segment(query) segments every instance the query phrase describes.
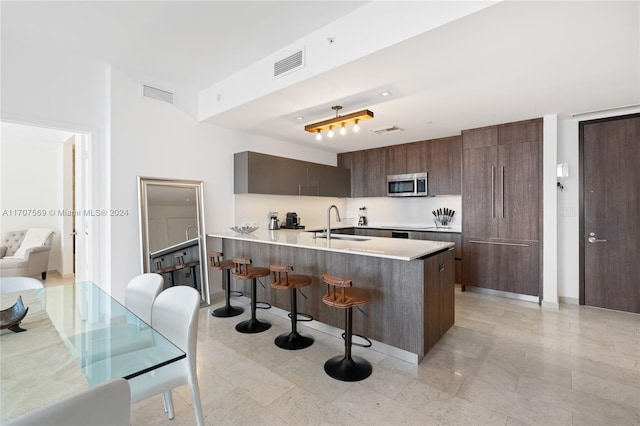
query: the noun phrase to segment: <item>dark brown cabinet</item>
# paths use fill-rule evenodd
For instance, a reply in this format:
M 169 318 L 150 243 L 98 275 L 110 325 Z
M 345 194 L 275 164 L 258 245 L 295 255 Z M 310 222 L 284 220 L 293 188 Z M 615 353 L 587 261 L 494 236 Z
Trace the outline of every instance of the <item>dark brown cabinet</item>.
M 376 149 L 356 151 L 344 153 L 338 155 L 338 167 L 351 170 L 351 197 L 379 197 L 386 196 L 386 148 L 376 148 Z
M 526 121 L 464 131 L 462 135 L 463 153 L 463 229 L 465 237 L 463 243 L 463 284 L 537 296 L 539 295 L 539 268 L 541 232 L 542 119 Z
M 234 154 L 234 193 L 272 194 L 277 195 L 295 195 L 341 197 L 350 197 L 350 171 L 347 169 L 259 153 L 246 151 Z
M 424 142 L 425 149 L 426 169 L 428 173 L 428 191 L 429 195 L 461 195 L 461 171 L 462 163 L 461 136 L 443 138 Z
M 461 136 L 455 136 L 446 138 L 409 143 L 367 150 L 343 153 L 338 155 L 338 166 L 351 169 L 352 197 L 377 197 L 386 196 L 386 175 L 410 173 L 428 172 L 428 195 L 461 195 Z
M 425 352 L 429 351 L 454 323 L 455 316 L 454 297 L 455 299 L 454 274 L 454 255 L 453 250 L 449 250 L 438 255 L 425 259 L 425 280 L 424 295 L 425 335 L 424 340 Z
M 457 233 L 435 232 L 421 232 L 422 241 L 423 240 L 442 241 L 455 242 L 455 283 L 462 284 L 463 280 L 462 273 L 462 266 L 463 262 L 462 253 L 462 239 L 461 234 Z

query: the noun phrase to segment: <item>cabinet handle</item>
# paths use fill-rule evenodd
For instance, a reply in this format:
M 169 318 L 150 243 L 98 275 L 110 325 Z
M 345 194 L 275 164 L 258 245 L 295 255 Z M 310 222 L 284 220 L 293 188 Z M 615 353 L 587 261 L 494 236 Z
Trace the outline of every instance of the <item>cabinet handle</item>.
M 439 263 L 439 272 L 441 272 L 445 271 L 445 264 L 443 263 Z
M 504 218 L 504 203 L 505 175 L 505 168 L 503 165 L 501 168 L 501 217 Z
M 493 165 L 491 168 L 491 217 L 495 219 L 495 168 Z
M 524 247 L 531 247 L 528 244 L 516 243 L 496 242 L 482 241 L 471 240 L 468 242 L 478 244 L 499 245 L 509 246 Z

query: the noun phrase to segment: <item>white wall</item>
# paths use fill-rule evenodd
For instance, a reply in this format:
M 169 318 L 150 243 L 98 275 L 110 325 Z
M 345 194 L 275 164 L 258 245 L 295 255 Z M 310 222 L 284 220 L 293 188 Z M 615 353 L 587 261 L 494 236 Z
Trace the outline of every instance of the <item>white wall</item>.
M 93 208 L 107 208 L 109 195 L 104 164 L 108 161 L 107 150 L 107 101 L 106 94 L 108 65 L 84 61 L 71 58 L 63 58 L 13 40 L 5 43 L 3 39 L 1 53 L 1 119 L 6 121 L 88 133 L 91 137 L 92 150 L 95 155 L 92 158 L 92 187 L 88 189 L 93 196 Z M 103 257 L 110 242 L 108 236 L 108 220 L 104 218 L 91 219 L 89 226 L 90 233 L 89 237 L 91 260 L 93 267 L 92 275 L 85 277 L 106 287 L 108 280 L 105 276 L 109 270 L 109 258 Z
M 232 192 L 233 173 L 232 168 L 234 152 L 249 150 L 328 164 L 336 164 L 335 154 L 256 136 L 242 134 L 198 122 L 194 118 L 171 105 L 142 97 L 140 89 L 141 79 L 113 67 L 110 82 L 111 145 L 109 155 L 111 159 L 110 169 L 111 209 L 129 209 L 129 216 L 113 218 L 110 223 L 111 246 L 109 253 L 111 268 L 111 289 L 113 296 L 122 300 L 127 280 L 141 272 L 140 237 L 136 176 L 198 180 L 203 181 L 204 216 L 205 230 L 224 229 L 235 222 L 234 213 L 234 198 Z
M 7 231 L 22 230 L 35 227 L 52 229 L 55 233 L 50 253 L 48 270 L 60 270 L 61 256 L 60 238 L 61 234 L 61 223 L 57 212 L 64 207 L 60 202 L 61 194 L 60 181 L 62 172 L 58 162 L 58 157 L 62 149 L 62 145 L 58 143 L 40 141 L 9 137 L 5 134 L 1 139 L 0 145 L 1 159 L 0 209 L 1 221 L 0 232 L 3 236 Z

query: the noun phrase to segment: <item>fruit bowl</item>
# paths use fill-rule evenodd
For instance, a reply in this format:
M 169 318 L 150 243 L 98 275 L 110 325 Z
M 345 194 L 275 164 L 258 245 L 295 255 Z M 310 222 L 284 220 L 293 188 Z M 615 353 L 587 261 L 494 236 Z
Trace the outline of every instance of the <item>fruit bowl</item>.
M 246 235 L 251 233 L 258 229 L 260 227 L 253 225 L 244 225 L 240 226 L 234 226 L 230 227 L 230 229 L 237 233 Z

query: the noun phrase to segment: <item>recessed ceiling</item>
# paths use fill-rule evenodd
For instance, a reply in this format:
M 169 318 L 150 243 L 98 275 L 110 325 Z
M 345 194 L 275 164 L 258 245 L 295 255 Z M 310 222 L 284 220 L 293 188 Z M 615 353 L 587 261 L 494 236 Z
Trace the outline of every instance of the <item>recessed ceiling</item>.
M 109 64 L 166 81 L 187 84 L 197 89 L 205 88 L 365 4 L 360 1 L 91 1 L 1 1 L 1 12 L 2 43 L 25 43 L 48 52 L 82 57 Z
M 544 116 L 548 114 L 570 114 L 640 104 L 640 2 L 569 2 L 503 2 L 308 80 L 210 118 L 208 122 L 278 139 L 337 152 L 342 152 L 456 135 L 465 129 Z M 344 114 L 364 108 L 372 109 L 376 118 L 362 123 L 360 133 L 316 141 L 314 136 L 304 131 L 305 124 L 333 117 L 331 105 L 342 104 Z M 393 126 L 403 128 L 403 132 L 376 135 L 373 130 Z M 382 91 L 390 91 L 390 96 L 379 96 Z
M 557 113 L 568 114 L 640 104 L 640 10 L 638 1 L 592 1 L 505 1 L 370 55 L 207 119 L 208 123 L 271 138 L 335 152 L 341 152 L 454 135 L 465 129 Z M 168 81 L 177 81 L 201 89 L 213 84 L 352 11 L 367 2 L 284 1 L 228 2 L 206 1 L 184 2 L 1 2 L 2 43 L 26 43 L 56 53 L 86 57 Z M 317 142 L 312 134 L 304 131 L 305 124 L 333 117 L 332 105 L 342 105 L 344 114 L 366 108 L 372 110 L 376 117 L 362 124 L 361 133 Z M 405 131 L 378 136 L 370 131 L 393 126 Z M 391 96 L 381 97 L 381 91 L 389 91 Z

